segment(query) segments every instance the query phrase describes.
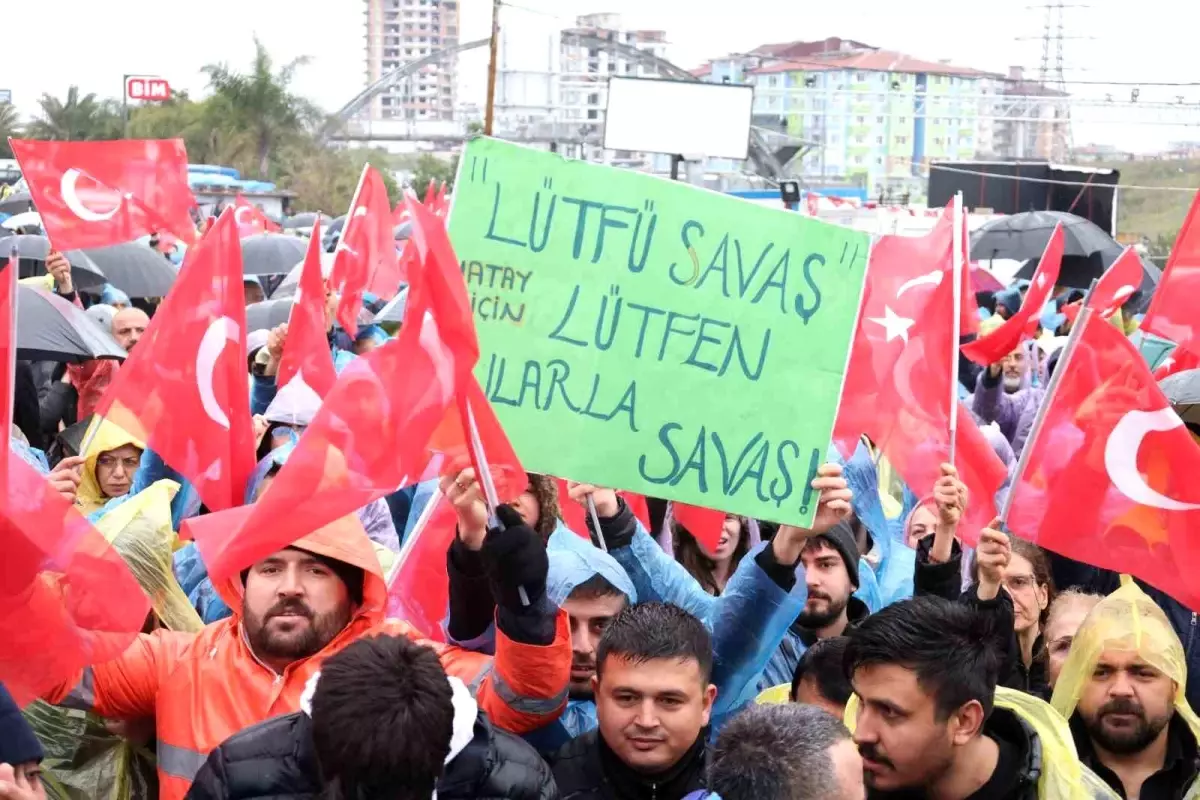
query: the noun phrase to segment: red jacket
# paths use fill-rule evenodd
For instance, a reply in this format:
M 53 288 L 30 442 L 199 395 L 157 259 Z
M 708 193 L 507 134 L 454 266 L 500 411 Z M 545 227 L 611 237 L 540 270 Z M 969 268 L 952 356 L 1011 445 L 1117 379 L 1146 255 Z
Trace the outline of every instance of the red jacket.
M 323 659 L 365 634 L 419 635 L 405 622 L 384 620 L 386 588 L 378 561 L 356 517 L 351 516 L 315 532 L 296 543 L 299 548 L 357 566 L 365 572 L 364 602 L 345 629 L 315 656 L 294 662 L 280 676 L 259 661 L 248 646 L 240 616 L 242 588 L 236 578 L 217 588 L 234 612 L 233 617 L 207 626 L 198 634 L 160 631 L 140 636 L 120 658 L 84 669 L 76 679 L 53 690 L 44 698 L 50 702 L 90 710 L 110 719 L 156 718 L 158 767 L 162 799 L 182 800 L 209 752 L 234 733 L 265 719 L 298 710 L 302 690 Z M 448 674 L 457 676 L 474 689 L 481 709 L 500 727 L 520 734 L 555 720 L 565 703 L 571 653 L 565 615 L 560 611 L 555 641 L 546 647 L 519 644 L 498 633 L 494 658 L 431 642 Z

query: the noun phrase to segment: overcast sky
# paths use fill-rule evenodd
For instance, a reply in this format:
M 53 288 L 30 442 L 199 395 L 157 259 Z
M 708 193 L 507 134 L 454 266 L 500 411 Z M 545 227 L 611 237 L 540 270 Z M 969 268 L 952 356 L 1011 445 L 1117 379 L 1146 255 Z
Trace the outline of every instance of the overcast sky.
M 314 62 L 300 73 L 296 89 L 329 110 L 340 106 L 365 84 L 363 0 L 207 0 L 198 4 L 176 0 L 40 0 L 12 19 L 0 69 L 0 89 L 10 89 L 21 112 L 31 115 L 42 92 L 63 95 L 72 83 L 87 91 L 119 97 L 124 73 L 156 74 L 199 95 L 206 83 L 199 71 L 204 64 L 225 61 L 236 67 L 248 63 L 256 34 L 281 61 L 310 54 Z M 728 52 L 746 50 L 764 42 L 842 36 L 932 60 L 948 58 L 959 64 L 1000 72 L 1017 63 L 1036 71 L 1041 52 L 1041 41 L 1018 41 L 1018 37 L 1041 37 L 1044 11 L 1026 8 L 1037 0 L 1013 0 L 1002 14 L 994 10 L 999 4 L 968 4 L 958 0 L 857 0 L 847 3 L 798 3 L 792 0 L 516 0 L 503 13 L 503 25 L 520 25 L 538 11 L 543 25 L 547 14 L 567 22 L 574 14 L 601 11 L 621 12 L 628 26 L 667 30 L 671 60 L 687 68 Z M 1068 8 L 1068 35 L 1080 38 L 1064 42 L 1069 81 L 1200 82 L 1195 53 L 1195 15 L 1182 0 L 1090 0 L 1090 8 Z M 1090 122 L 1097 113 L 1080 110 L 1075 113 L 1075 144 L 1098 141 L 1140 150 L 1156 148 L 1171 140 L 1200 140 L 1200 128 L 1151 124 L 1145 116 L 1124 122 Z M 490 0 L 461 0 L 463 40 L 485 37 L 490 29 Z M 485 50 L 462 57 L 466 100 L 483 91 L 486 71 Z M 1200 102 L 1200 86 L 1162 88 L 1142 87 L 1141 101 L 1185 95 L 1192 103 Z M 1102 97 L 1109 92 L 1127 99 L 1131 87 L 1076 86 L 1072 92 Z

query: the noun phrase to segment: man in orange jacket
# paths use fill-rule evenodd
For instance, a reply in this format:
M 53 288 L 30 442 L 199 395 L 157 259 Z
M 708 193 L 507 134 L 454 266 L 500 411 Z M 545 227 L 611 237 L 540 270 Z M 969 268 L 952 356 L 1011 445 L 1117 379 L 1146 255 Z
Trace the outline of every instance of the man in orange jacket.
M 300 708 L 301 695 L 324 659 L 362 635 L 385 634 L 419 636 L 408 623 L 384 620 L 387 592 L 379 562 L 356 515 L 351 515 L 314 532 L 216 587 L 235 614 L 194 634 L 160 630 L 139 637 L 119 659 L 89 667 L 45 696 L 49 702 L 92 711 L 115 721 L 155 718 L 160 798 L 182 800 L 210 750 L 247 726 Z M 506 512 L 507 525 L 489 531 L 480 546 L 497 609 L 497 638 L 494 658 L 431 642 L 447 672 L 473 687 L 480 707 L 500 727 L 519 734 L 553 722 L 565 704 L 571 654 L 565 615 L 546 600 L 544 593 L 547 558 L 534 531 Z M 235 524 L 246 507 L 190 519 L 184 526 Z

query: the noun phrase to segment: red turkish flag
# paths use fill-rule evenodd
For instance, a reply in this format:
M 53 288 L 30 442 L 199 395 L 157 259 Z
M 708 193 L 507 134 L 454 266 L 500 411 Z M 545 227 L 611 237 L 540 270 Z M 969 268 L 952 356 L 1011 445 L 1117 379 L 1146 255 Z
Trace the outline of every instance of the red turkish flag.
M 1157 587 L 1190 608 L 1200 608 L 1200 587 L 1191 576 L 1200 561 L 1200 495 L 1194 476 L 1200 473 L 1200 449 L 1158 386 L 1138 352 L 1121 331 L 1094 314 L 1084 321 L 1073 347 L 1056 369 L 1058 382 L 1046 400 L 1045 415 L 1026 446 L 1026 465 L 1013 486 L 1008 524 L 1014 533 L 1054 552 L 1091 565 L 1133 575 Z
M 996 363 L 1017 349 L 1023 340 L 1032 336 L 1038 324 L 1042 310 L 1050 298 L 1058 279 L 1064 248 L 1064 236 L 1060 222 L 1056 227 L 1041 258 L 1021 308 L 998 328 L 987 335 L 962 346 L 962 353 L 975 363 L 986 366 Z
M 352 337 L 357 331 L 357 317 L 362 307 L 363 294 L 368 291 L 384 299 L 393 299 L 400 288 L 401 279 L 393 233 L 393 216 L 385 185 L 379 173 L 368 163 L 365 167 L 351 204 L 334 259 L 330 280 L 341 296 L 336 316 L 343 327 Z
M 958 356 L 953 334 L 953 215 L 950 207 L 927 237 L 882 237 L 872 250 L 859 320 L 835 430 L 835 442 L 848 457 L 864 433 L 880 448 L 909 487 L 919 496 L 927 494 L 940 475 L 940 464 L 951 461 L 950 430 L 953 361 Z M 971 496 L 966 517 L 958 532 L 965 542 L 974 543 L 980 529 L 995 516 L 994 495 L 1007 477 L 1007 470 L 976 425 L 969 411 L 959 402 L 954 462 Z
M 197 530 L 197 545 L 215 580 L 234 574 L 316 529 L 418 480 L 427 466 L 427 445 L 455 398 L 453 358 L 439 336 L 437 323 L 431 318 L 406 321 L 405 326 L 418 326 L 418 335 L 400 336 L 350 363 L 341 374 L 278 475 L 254 505 L 242 528 L 215 525 L 203 539 Z
M 213 526 L 214 537 L 196 541 L 212 575 L 222 576 L 234 573 L 306 534 L 402 487 L 418 481 L 430 471 L 431 443 L 466 442 L 464 434 L 451 435 L 456 424 L 468 431 L 466 408 L 471 408 L 481 440 L 485 436 L 489 411 L 471 374 L 479 352 L 464 286 L 443 223 L 418 204 L 410 205 L 421 268 L 414 272 L 405 321 L 397 338 L 352 362 L 341 375 L 280 473 L 257 503 L 242 530 Z M 513 482 L 525 480 L 523 471 Z M 432 468 L 441 475 L 442 464 Z
M 1161 280 L 1141 325 L 1141 330 L 1170 340 L 1183 347 L 1191 346 L 1200 352 L 1200 316 L 1197 312 L 1196 298 L 1200 296 L 1200 192 L 1194 199 L 1171 252 Z
M 412 222 L 413 267 L 410 271 L 409 293 L 406 305 L 406 314 L 421 314 L 431 308 L 443 326 L 443 332 L 455 353 L 460 353 L 464 357 L 457 367 L 462 372 L 473 370 L 479 356 L 479 346 L 469 299 L 456 256 L 447 233 L 445 220 L 437 217 L 426 207 L 410 196 L 407 201 Z
M 189 244 L 197 239 L 196 229 L 189 212 L 197 204 L 188 184 L 186 151 L 182 139 L 67 142 L 12 139 L 11 143 L 48 236 L 57 250 L 101 247 L 128 242 L 153 232 L 169 232 Z
M 1169 376 L 1182 371 L 1200 368 L 1200 357 L 1190 349 L 1176 348 L 1168 357 L 1163 360 L 1153 373 L 1155 379 L 1160 381 Z
M 446 553 L 457 533 L 457 518 L 452 507 L 438 492 L 429 502 L 437 507 L 426 510 L 406 539 L 402 554 L 403 561 L 389 586 L 389 615 L 407 620 L 435 640 L 444 641 L 442 622 L 448 617 L 448 577 L 446 571 Z M 478 434 L 487 456 L 491 477 L 501 502 L 512 502 L 524 492 L 528 485 L 527 475 L 482 390 L 473 377 L 467 391 L 473 408 Z M 430 442 L 425 477 L 455 475 L 471 462 L 469 435 L 458 406 L 450 406 Z
M 282 227 L 266 216 L 261 209 L 247 201 L 245 197 L 239 193 L 235 198 L 234 207 L 234 212 L 240 235 L 244 237 L 267 232 L 280 232 Z
M 726 512 L 712 509 L 672 502 L 672 515 L 675 521 L 686 529 L 697 541 L 706 553 L 711 554 L 716 552 L 723 530 Z
M 322 275 L 320 221 L 314 223 L 293 306 L 289 316 L 288 333 L 277 375 L 277 385 L 281 388 L 298 376 L 323 399 L 337 379 L 327 334 L 325 281 Z
M 882 236 L 872 249 L 834 433 L 835 440 L 846 457 L 853 453 L 860 436 L 867 432 L 880 448 L 885 444 L 897 419 L 881 412 L 895 392 L 896 359 L 908 349 L 912 327 L 935 311 L 939 319 L 924 326 L 938 341 L 917 343 L 924 358 L 926 349 L 947 350 L 938 354 L 938 363 L 947 365 L 946 378 L 937 380 L 938 387 L 915 387 L 927 390 L 920 397 L 940 407 L 947 405 L 950 394 L 948 365 L 957 345 L 952 340 L 952 316 L 942 317 L 952 309 L 933 305 L 933 289 L 952 283 L 953 214 L 949 207 L 929 233 L 921 237 Z M 946 401 L 933 398 L 944 393 Z
M 5 462 L 6 479 L 0 483 L 0 540 L 3 544 L 0 576 L 0 680 L 23 706 L 87 666 L 108 661 L 123 653 L 143 627 L 150 608 L 149 601 L 123 560 L 96 529 L 34 469 L 7 446 L 0 456 Z
M 449 204 L 447 200 L 448 185 L 443 181 L 438 188 L 431 205 L 427 200 L 427 204 L 436 215 L 440 217 L 447 217 L 449 209 Z
M 252 426 L 246 372 L 246 327 L 241 250 L 232 210 L 227 209 L 207 235 L 187 252 L 178 280 L 96 407 L 96 413 L 140 439 L 192 482 L 208 509 L 219 510 L 243 504 L 245 486 L 254 467 L 255 438 Z
M 968 219 L 969 215 L 964 211 L 961 215 L 962 231 L 960 241 L 962 252 L 961 260 L 962 268 L 960 282 L 960 336 L 977 334 L 980 327 L 979 309 L 972 281 L 972 262 L 970 256 L 970 241 Z M 942 215 L 953 213 L 953 204 L 948 204 Z
M 1140 287 L 1143 277 L 1143 269 L 1140 255 L 1131 247 L 1127 247 L 1102 276 L 1092 290 L 1087 300 L 1087 307 L 1094 310 L 1102 317 L 1107 318 L 1112 316 Z

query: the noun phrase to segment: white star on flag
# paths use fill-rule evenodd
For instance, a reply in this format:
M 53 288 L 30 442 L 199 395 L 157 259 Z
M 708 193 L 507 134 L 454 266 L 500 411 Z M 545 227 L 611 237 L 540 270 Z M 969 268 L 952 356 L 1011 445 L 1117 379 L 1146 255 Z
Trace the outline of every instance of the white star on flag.
M 907 345 L 908 339 L 908 330 L 915 324 L 914 320 L 899 316 L 890 307 L 885 305 L 885 313 L 883 318 L 868 318 L 868 320 L 884 327 L 886 332 L 886 341 L 890 342 L 896 338 L 902 338 Z

